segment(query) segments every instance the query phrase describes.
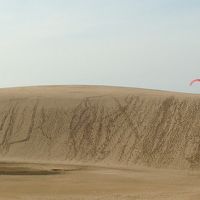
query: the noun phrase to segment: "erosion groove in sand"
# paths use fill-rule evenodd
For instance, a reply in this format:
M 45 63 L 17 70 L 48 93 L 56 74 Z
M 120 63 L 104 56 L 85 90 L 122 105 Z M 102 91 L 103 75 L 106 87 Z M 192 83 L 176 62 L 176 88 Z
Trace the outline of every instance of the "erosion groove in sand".
M 56 87 L 34 87 L 6 89 L 0 89 L 0 152 L 1 158 L 31 160 L 71 161 L 112 164 L 132 165 L 136 164 L 155 167 L 192 168 L 198 168 L 200 164 L 200 96 L 157 91 L 133 89 L 127 88 L 101 87 L 65 86 L 58 86 Z

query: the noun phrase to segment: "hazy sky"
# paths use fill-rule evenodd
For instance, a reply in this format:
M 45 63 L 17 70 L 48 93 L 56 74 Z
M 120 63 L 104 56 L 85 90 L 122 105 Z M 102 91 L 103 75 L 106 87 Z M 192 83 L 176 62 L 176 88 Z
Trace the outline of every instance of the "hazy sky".
M 188 86 L 189 81 L 194 78 L 200 78 L 200 0 L 0 0 L 0 87 L 20 86 L 29 85 L 70 84 L 92 84 L 115 85 L 192 92 L 200 93 L 200 84 L 197 84 L 192 87 Z

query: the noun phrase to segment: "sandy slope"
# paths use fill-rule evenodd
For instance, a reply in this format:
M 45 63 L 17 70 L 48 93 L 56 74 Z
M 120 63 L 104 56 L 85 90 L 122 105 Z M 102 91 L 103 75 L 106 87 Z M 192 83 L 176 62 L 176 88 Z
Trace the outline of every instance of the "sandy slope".
M 0 200 L 23 199 L 37 200 L 92 199 L 142 199 L 168 200 L 175 199 L 200 199 L 200 189 L 199 172 L 200 162 L 200 95 L 196 95 L 140 89 L 96 86 L 50 86 L 46 87 L 32 87 L 0 89 Z M 68 165 L 73 163 L 77 165 Z
M 72 160 L 74 161 L 112 164 L 117 163 L 125 165 L 130 165 L 137 164 L 147 166 L 183 168 L 189 168 L 198 167 L 200 163 L 200 122 L 200 96 L 187 94 L 163 92 L 148 90 L 125 88 L 93 86 L 50 86 L 48 87 L 31 87 L 7 89 L 0 89 L 0 154 L 2 158 L 7 159 L 16 158 L 20 159 L 58 161 Z

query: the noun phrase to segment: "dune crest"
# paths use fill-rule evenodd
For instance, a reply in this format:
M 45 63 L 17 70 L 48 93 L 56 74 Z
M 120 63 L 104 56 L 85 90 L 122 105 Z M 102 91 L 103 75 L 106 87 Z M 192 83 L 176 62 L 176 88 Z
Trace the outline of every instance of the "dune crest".
M 198 168 L 200 164 L 200 96 L 187 94 L 128 88 L 107 87 L 99 86 L 50 86 L 48 87 L 28 87 L 20 88 L 0 89 L 0 155 L 2 159 L 42 160 L 55 161 L 72 161 L 96 163 L 131 165 L 135 164 L 154 167 L 191 168 Z

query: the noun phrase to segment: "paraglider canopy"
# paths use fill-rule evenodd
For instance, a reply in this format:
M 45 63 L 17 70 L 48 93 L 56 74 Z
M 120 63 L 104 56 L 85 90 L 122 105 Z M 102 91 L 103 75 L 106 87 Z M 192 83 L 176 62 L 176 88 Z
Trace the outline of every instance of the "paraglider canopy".
M 200 82 L 200 79 L 195 79 L 190 82 L 190 86 L 194 85 L 193 84 L 193 83 Z

